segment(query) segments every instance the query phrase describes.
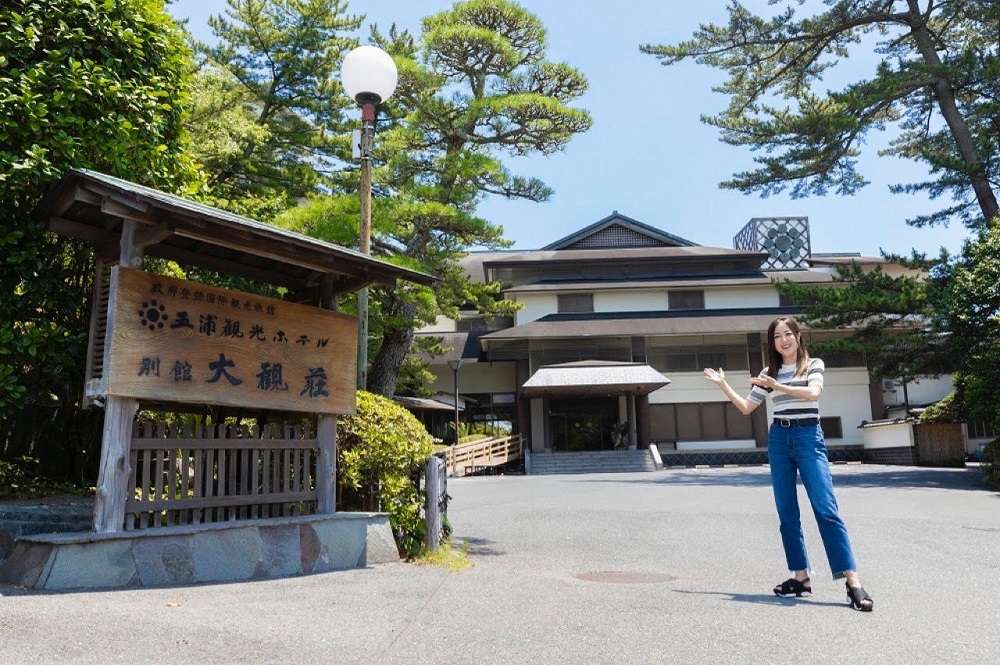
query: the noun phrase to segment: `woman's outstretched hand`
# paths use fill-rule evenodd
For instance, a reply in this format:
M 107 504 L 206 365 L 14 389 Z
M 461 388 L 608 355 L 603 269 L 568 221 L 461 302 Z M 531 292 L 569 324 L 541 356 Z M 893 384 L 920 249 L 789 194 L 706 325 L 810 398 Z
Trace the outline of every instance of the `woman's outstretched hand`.
M 723 369 L 716 370 L 712 368 L 705 368 L 703 371 L 705 378 L 716 385 L 721 385 L 725 380 L 725 374 Z
M 778 389 L 780 384 L 772 377 L 766 373 L 760 376 L 751 378 L 751 384 L 768 390 L 774 390 Z

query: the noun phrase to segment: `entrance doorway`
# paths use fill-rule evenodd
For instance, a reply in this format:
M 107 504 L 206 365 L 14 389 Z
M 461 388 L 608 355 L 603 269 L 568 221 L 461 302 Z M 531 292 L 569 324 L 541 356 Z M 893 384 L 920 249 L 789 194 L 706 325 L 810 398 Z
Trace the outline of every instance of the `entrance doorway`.
M 568 452 L 602 450 L 612 450 L 614 442 L 614 431 L 618 423 L 618 398 L 604 398 L 582 398 L 558 400 L 554 399 L 549 402 L 549 423 L 551 434 L 552 450 L 558 452 Z

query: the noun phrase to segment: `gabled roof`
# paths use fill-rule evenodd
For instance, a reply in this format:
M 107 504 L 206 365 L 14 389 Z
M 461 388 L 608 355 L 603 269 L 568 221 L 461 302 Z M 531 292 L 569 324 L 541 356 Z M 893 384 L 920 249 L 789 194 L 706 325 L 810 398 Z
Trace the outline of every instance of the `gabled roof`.
M 616 210 L 610 215 L 590 225 L 541 248 L 545 250 L 582 249 L 605 249 L 619 247 L 606 242 L 607 230 L 618 226 L 625 233 L 629 233 L 638 244 L 624 245 L 632 247 L 640 246 L 659 247 L 696 246 L 696 243 L 648 225 L 621 214 Z
M 332 279 L 334 293 L 350 291 L 371 283 L 393 285 L 398 278 L 426 285 L 437 281 L 435 277 L 399 266 L 345 247 L 313 238 L 136 183 L 87 169 L 71 169 L 54 185 L 35 209 L 35 215 L 56 233 L 90 242 L 101 256 L 117 257 L 124 220 L 135 222 L 146 237 L 145 254 L 228 274 L 241 276 L 298 290 L 316 288 L 326 279 Z
M 670 380 L 652 367 L 644 363 L 594 361 L 585 361 L 541 366 L 522 387 L 522 394 L 526 397 L 535 397 L 569 395 L 583 396 L 592 395 L 617 395 L 631 393 L 637 395 L 646 395 L 669 384 Z

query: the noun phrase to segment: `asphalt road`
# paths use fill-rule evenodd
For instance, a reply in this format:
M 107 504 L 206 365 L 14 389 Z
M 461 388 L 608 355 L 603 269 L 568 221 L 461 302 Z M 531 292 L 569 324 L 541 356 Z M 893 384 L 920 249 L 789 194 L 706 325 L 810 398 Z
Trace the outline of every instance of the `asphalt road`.
M 766 468 L 685 470 L 584 476 L 471 478 L 451 481 L 452 517 L 458 538 L 467 540 L 475 566 L 463 572 L 401 564 L 282 580 L 182 588 L 42 595 L 0 588 L 0 663 L 373 663 L 769 663 L 991 663 L 1000 661 L 1000 494 L 982 489 L 975 470 L 939 470 L 851 465 L 834 467 L 835 483 L 865 584 L 877 602 L 872 615 L 849 610 L 841 583 L 833 583 L 803 492 L 804 522 L 816 572 L 812 599 L 775 599 L 769 588 L 786 577 Z

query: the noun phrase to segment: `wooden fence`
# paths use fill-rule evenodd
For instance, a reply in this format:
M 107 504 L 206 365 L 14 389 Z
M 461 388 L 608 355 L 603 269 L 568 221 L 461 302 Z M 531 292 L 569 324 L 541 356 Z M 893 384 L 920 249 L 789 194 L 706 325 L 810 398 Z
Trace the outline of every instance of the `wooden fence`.
M 268 425 L 261 429 L 236 425 L 180 426 L 157 423 L 136 424 L 131 441 L 129 486 L 133 495 L 126 503 L 125 530 L 155 527 L 310 514 L 315 512 L 318 445 L 313 428 L 300 425 Z
M 520 435 L 482 440 L 474 443 L 452 446 L 445 451 L 445 460 L 449 474 L 453 476 L 461 476 L 490 467 L 499 466 L 520 458 L 522 454 L 522 439 Z
M 913 426 L 918 463 L 924 466 L 964 466 L 965 454 L 965 440 L 961 423 L 918 423 Z

